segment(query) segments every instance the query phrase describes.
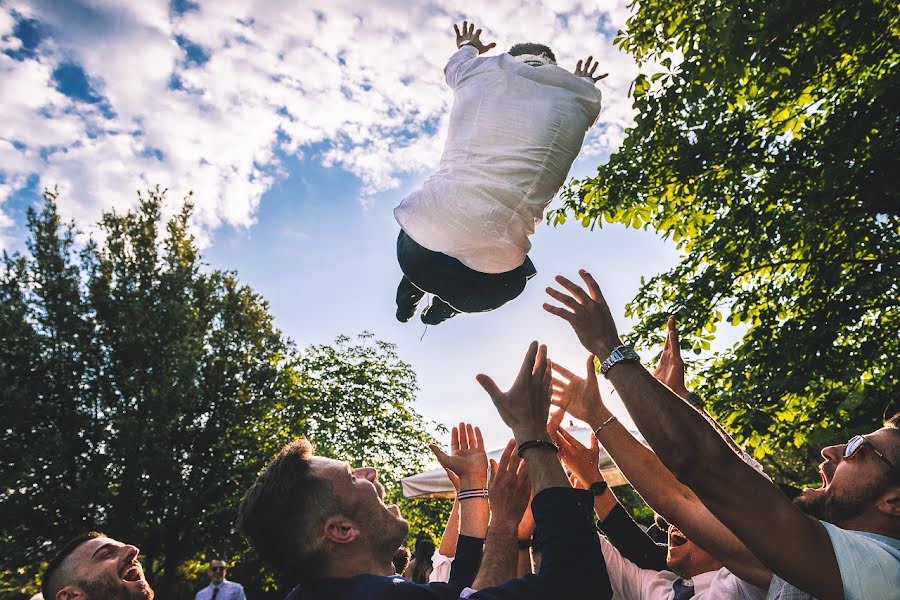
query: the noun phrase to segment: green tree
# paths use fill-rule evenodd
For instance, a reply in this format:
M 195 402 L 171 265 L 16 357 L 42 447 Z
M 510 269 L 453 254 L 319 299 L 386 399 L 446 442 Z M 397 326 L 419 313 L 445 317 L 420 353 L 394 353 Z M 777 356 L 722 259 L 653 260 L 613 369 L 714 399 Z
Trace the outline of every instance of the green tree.
M 395 348 L 364 334 L 357 343 L 343 336 L 334 346 L 316 346 L 301 354 L 275 327 L 265 300 L 238 281 L 235 273 L 205 268 L 189 228 L 190 202 L 159 231 L 166 194 L 158 189 L 140 197 L 138 210 L 103 215 L 99 241 L 78 245 L 74 225 L 60 223 L 55 193 L 47 192 L 42 212 L 29 211 L 27 253 L 4 256 L 0 276 L 0 408 L 6 421 L 0 432 L 0 593 L 32 589 L 52 547 L 81 531 L 96 528 L 141 547 L 148 576 L 160 598 L 190 598 L 206 561 L 215 553 L 238 561 L 237 570 L 249 591 L 274 590 L 279 583 L 262 567 L 232 526 L 239 501 L 260 470 L 289 439 L 303 435 L 317 442 L 323 454 L 380 466 L 389 482 L 418 469 L 427 458 L 428 425 L 411 407 L 416 391 L 414 373 L 397 357 Z
M 677 267 L 646 279 L 627 311 L 640 319 L 629 339 L 648 348 L 657 345 L 668 313 L 679 314 L 685 347 L 700 352 L 707 348 L 722 320 L 744 328 L 743 340 L 702 365 L 697 381 L 717 417 L 761 458 L 777 452 L 785 465 L 797 454 L 813 456 L 810 440 L 837 439 L 874 426 L 900 384 L 898 321 L 900 302 L 900 203 L 895 179 L 898 169 L 900 18 L 896 3 L 883 0 L 787 1 L 666 0 L 634 3 L 634 13 L 616 43 L 636 59 L 642 71 L 631 87 L 637 116 L 620 149 L 591 177 L 573 183 L 566 192 L 564 207 L 549 216 L 558 225 L 572 212 L 586 227 L 602 226 L 603 222 L 653 229 L 674 242 L 682 257 Z M 788 479 L 806 480 L 811 474 L 786 468 Z

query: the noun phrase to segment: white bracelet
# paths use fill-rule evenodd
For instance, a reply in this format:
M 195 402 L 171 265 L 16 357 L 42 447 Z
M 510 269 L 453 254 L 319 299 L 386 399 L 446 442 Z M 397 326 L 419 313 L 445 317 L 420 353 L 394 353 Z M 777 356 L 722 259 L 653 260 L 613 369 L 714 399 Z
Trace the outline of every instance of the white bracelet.
M 472 45 L 474 48 L 473 41 L 471 40 L 466 40 L 468 41 L 464 41 L 458 45 L 458 49 L 460 49 L 465 46 L 468 45 Z
M 617 421 L 616 415 L 612 415 L 598 426 L 594 431 L 594 436 L 599 438 L 599 434 L 602 429 L 613 421 Z

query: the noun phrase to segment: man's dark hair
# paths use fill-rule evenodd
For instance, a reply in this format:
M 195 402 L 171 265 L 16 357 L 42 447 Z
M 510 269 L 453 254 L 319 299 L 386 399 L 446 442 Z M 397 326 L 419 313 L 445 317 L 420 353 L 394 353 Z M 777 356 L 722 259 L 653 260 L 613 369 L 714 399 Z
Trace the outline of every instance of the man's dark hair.
M 59 582 L 55 581 L 58 569 L 73 551 L 84 543 L 92 539 L 103 537 L 108 537 L 104 534 L 96 531 L 91 531 L 80 534 L 68 541 L 56 554 L 50 561 L 43 574 L 41 590 L 42 595 L 45 599 L 54 600 L 56 593 L 62 585 Z
M 900 412 L 896 412 L 890 417 L 885 419 L 884 423 L 886 427 L 891 427 L 895 429 L 900 429 Z
M 518 43 L 512 46 L 509 51 L 509 54 L 513 56 L 526 55 L 538 55 L 545 54 L 556 63 L 556 58 L 552 50 L 547 45 L 528 42 L 526 43 Z
M 297 439 L 285 446 L 264 469 L 244 497 L 239 509 L 238 525 L 241 532 L 265 561 L 296 583 L 301 583 L 321 573 L 325 556 L 312 527 L 321 523 L 324 518 L 338 512 L 338 504 L 331 482 L 312 474 L 310 460 L 315 453 L 311 443 L 304 439 Z

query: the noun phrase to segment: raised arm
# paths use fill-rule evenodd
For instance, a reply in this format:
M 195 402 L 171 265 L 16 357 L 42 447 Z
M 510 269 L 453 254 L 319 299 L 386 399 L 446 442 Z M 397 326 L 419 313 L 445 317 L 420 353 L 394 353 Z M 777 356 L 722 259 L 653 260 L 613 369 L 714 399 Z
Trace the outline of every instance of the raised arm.
M 795 586 L 823 600 L 839 600 L 843 598 L 843 587 L 837 562 L 828 534 L 819 522 L 805 515 L 775 486 L 742 460 L 700 414 L 667 387 L 658 381 L 637 362 L 622 361 L 611 367 L 606 373 L 639 429 L 666 467 L 699 497 L 712 514 L 736 535 L 765 566 Z M 548 293 L 566 308 L 545 304 L 544 309 L 568 321 L 585 347 L 599 357 L 608 357 L 621 343 L 608 307 L 597 284 L 589 273 L 581 270 L 587 290 L 559 275 L 556 281 L 570 293 L 566 294 L 548 288 Z
M 482 564 L 473 586 L 476 589 L 496 586 L 516 577 L 518 564 L 517 531 L 530 497 L 530 484 L 524 463 L 516 454 L 516 443 L 512 439 L 506 446 L 499 463 L 491 461 L 493 475 L 490 490 L 491 521 L 486 538 Z
M 558 364 L 552 365 L 557 374 L 554 380 L 554 404 L 566 410 L 576 417 L 587 422 L 597 433 L 598 438 L 626 478 L 649 506 L 724 564 L 739 577 L 759 587 L 767 587 L 772 575 L 736 536 L 715 517 L 689 488 L 677 480 L 654 453 L 636 439 L 612 414 L 602 400 L 594 367 L 594 355 L 588 358 L 585 377 L 581 377 Z M 623 550 L 624 554 L 635 563 L 641 563 Z
M 464 21 L 461 28 L 454 23 L 454 29 L 456 36 L 456 44 L 457 50 L 450 59 L 444 70 L 447 83 L 450 87 L 455 89 L 461 75 L 472 62 L 480 55 L 495 47 L 495 43 L 484 44 L 480 38 L 482 30 L 475 28 L 475 24 Z
M 573 490 L 560 464 L 546 428 L 550 403 L 551 370 L 545 348 L 534 342 L 530 346 L 516 380 L 508 392 L 502 392 L 487 375 L 479 375 L 477 379 L 489 394 L 503 421 L 512 429 L 519 453 L 524 459 L 534 495 L 532 506 L 536 527 L 536 536 L 542 544 L 542 560 L 539 575 L 510 581 L 496 589 L 479 591 L 475 598 L 507 598 L 518 590 L 533 597 L 552 593 L 573 600 L 607 600 L 612 594 L 598 538 L 593 527 L 591 494 L 582 490 Z
M 479 428 L 466 423 L 460 423 L 458 427 L 453 427 L 451 435 L 451 454 L 446 454 L 438 445 L 429 445 L 442 467 L 458 476 L 461 490 L 472 490 L 487 489 L 487 458 L 482 434 Z M 459 534 L 476 538 L 484 539 L 488 526 L 490 514 L 487 496 L 482 496 L 460 501 L 459 511 L 460 515 Z

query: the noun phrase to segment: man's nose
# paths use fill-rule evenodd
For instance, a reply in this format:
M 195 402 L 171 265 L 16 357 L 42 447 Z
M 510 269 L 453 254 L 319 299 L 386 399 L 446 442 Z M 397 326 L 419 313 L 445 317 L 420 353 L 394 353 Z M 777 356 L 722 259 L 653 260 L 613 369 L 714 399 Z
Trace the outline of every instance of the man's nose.
M 821 454 L 823 458 L 830 462 L 836 463 L 840 462 L 843 458 L 844 451 L 846 447 L 846 444 L 840 444 L 826 447 L 822 449 Z
M 136 560 L 140 553 L 140 551 L 138 547 L 130 545 L 126 545 L 124 548 L 127 556 L 132 560 Z

